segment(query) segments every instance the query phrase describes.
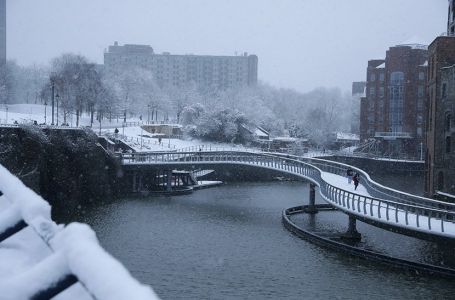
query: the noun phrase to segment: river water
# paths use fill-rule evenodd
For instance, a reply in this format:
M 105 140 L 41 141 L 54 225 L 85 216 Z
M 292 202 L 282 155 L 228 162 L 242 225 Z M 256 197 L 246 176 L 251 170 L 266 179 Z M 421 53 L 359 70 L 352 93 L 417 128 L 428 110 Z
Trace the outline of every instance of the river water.
M 121 261 L 141 282 L 151 285 L 162 299 L 364 299 L 454 298 L 455 292 L 453 281 L 435 276 L 423 276 L 408 273 L 316 246 L 289 233 L 281 224 L 282 209 L 305 203 L 309 190 L 305 182 L 265 182 L 261 183 L 234 183 L 181 196 L 124 199 L 82 210 L 75 219 L 89 224 L 94 228 L 103 247 Z M 442 260 L 445 254 L 439 254 L 442 250 L 430 243 L 383 232 L 361 223 L 357 226 L 364 237 L 365 247 L 378 248 L 396 255 L 423 261 Z M 316 220 L 305 220 L 302 216 L 295 221 L 304 223 L 309 221 L 331 230 L 343 230 L 346 226 L 346 217 L 340 213 L 316 215 Z

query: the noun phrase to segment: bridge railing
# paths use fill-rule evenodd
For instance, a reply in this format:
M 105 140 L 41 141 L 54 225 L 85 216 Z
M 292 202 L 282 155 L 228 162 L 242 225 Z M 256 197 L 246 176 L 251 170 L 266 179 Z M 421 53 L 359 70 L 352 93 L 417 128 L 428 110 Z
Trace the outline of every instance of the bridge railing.
M 307 161 L 322 169 L 321 170 L 339 175 L 346 176 L 347 169 L 350 168 L 355 172 L 359 173 L 361 182 L 366 188 L 369 193 L 375 197 L 380 198 L 386 198 L 398 202 L 408 204 L 423 206 L 431 208 L 446 210 L 451 211 L 455 211 L 455 204 L 445 202 L 410 194 L 387 187 L 380 184 L 371 179 L 369 175 L 364 171 L 362 169 L 341 163 L 320 159 L 316 159 L 312 159 Z
M 403 226 L 412 226 L 429 230 L 434 230 L 437 221 L 440 225 L 437 231 L 444 232 L 445 221 L 451 223 L 455 218 L 455 205 L 408 194 L 382 186 L 373 181 L 366 172 L 360 169 L 340 163 L 319 159 L 309 159 L 264 153 L 236 151 L 229 151 L 211 152 L 198 151 L 194 152 L 173 152 L 169 153 L 129 154 L 122 157 L 123 161 L 127 163 L 220 163 L 230 163 L 234 162 L 243 164 L 256 165 L 268 168 L 281 170 L 293 174 L 302 176 L 312 181 L 321 187 L 321 191 L 326 200 L 347 211 L 360 214 L 387 222 L 395 221 Z M 325 181 L 322 177 L 323 172 L 339 175 L 345 177 L 347 168 L 351 168 L 360 175 L 361 181 L 371 196 L 364 196 L 338 188 Z M 391 216 L 391 210 L 396 215 L 394 220 Z M 426 228 L 422 220 L 427 220 Z

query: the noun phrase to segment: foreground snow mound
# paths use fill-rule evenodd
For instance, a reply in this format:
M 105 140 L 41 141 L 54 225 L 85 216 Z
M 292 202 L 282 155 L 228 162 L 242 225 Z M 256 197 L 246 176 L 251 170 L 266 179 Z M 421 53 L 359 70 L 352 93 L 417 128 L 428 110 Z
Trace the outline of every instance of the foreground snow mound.
M 0 242 L 0 299 L 7 300 L 32 299 L 72 275 L 76 277 L 78 282 L 53 298 L 60 300 L 74 299 L 83 300 L 87 299 L 114 300 L 132 299 L 139 300 L 159 299 L 151 288 L 141 284 L 131 276 L 127 269 L 100 246 L 94 231 L 87 224 L 73 223 L 65 227 L 52 221 L 51 216 L 51 207 L 46 201 L 26 186 L 6 169 L 0 165 L 0 190 L 3 194 L 0 198 L 0 235 L 22 221 L 28 226 Z

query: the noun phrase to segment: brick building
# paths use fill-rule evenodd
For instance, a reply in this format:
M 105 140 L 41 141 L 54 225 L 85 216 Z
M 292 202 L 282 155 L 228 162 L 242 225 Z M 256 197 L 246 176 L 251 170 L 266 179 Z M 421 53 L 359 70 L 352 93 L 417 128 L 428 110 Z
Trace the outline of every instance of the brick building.
M 405 157 L 420 158 L 423 153 L 424 132 L 426 116 L 425 110 L 426 76 L 428 54 L 427 47 L 423 45 L 411 44 L 407 45 L 398 45 L 390 48 L 386 53 L 386 59 L 370 60 L 367 69 L 366 94 L 361 103 L 360 130 L 361 140 L 374 139 L 378 141 L 380 151 L 382 155 L 388 155 L 396 157 Z
M 155 54 L 152 47 L 148 45 L 126 45 L 120 46 L 116 41 L 113 46 L 109 46 L 108 50 L 104 55 L 104 64 L 107 72 L 114 70 L 121 70 L 126 67 L 133 66 L 142 67 L 150 71 L 154 74 L 157 84 L 161 87 L 184 86 L 190 83 L 195 83 L 201 90 L 221 89 L 257 85 L 257 79 L 258 59 L 256 55 L 249 55 L 245 53 L 239 56 L 173 55 L 166 52 L 162 54 Z
M 446 192 L 455 194 L 455 127 L 453 119 L 455 115 L 455 81 L 454 77 L 455 59 L 455 37 L 451 36 L 442 36 L 437 38 L 429 45 L 428 93 L 429 94 L 428 113 L 428 125 L 426 129 L 427 149 L 425 173 L 425 191 L 428 196 L 433 196 L 438 192 Z M 451 27 L 449 25 L 448 32 L 450 34 Z

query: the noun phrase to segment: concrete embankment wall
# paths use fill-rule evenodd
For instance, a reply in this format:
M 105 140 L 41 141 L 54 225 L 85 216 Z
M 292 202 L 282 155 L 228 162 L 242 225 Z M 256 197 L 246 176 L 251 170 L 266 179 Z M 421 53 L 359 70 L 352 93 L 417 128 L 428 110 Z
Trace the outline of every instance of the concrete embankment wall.
M 97 200 L 104 201 L 114 196 L 119 166 L 102 148 L 97 145 L 97 136 L 89 130 L 40 128 L 36 126 L 25 126 L 16 128 L 0 128 L 0 163 L 21 179 L 25 184 L 51 203 L 55 210 L 65 210 L 72 211 L 81 204 Z

